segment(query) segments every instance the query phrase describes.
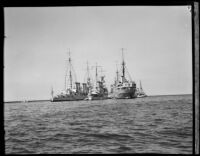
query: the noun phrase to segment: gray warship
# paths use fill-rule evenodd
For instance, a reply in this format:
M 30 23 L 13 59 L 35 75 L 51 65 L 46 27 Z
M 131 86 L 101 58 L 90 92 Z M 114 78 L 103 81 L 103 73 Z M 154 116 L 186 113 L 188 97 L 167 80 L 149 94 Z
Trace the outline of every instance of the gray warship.
M 52 98 L 51 100 L 52 102 L 65 101 L 74 101 L 83 100 L 87 97 L 89 89 L 87 83 L 82 83 L 82 87 L 81 84 L 81 83 L 76 81 L 76 78 L 74 70 L 72 64 L 70 54 L 70 52 L 69 51 L 68 67 L 66 71 L 65 78 L 65 86 L 63 91 L 59 94 L 55 96 L 53 94 L 53 90 L 52 88 L 51 94 Z
M 97 69 L 98 67 L 96 63 L 95 70 L 95 83 L 94 81 L 92 85 L 90 85 L 88 95 L 86 99 L 87 100 L 101 100 L 108 99 L 108 90 L 105 84 L 105 76 L 101 75 L 101 76 L 98 75 L 98 71 Z

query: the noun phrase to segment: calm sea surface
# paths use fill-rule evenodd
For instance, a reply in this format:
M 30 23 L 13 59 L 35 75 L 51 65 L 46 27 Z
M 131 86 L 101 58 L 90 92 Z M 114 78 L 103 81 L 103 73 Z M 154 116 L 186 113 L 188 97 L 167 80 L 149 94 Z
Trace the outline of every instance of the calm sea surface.
M 55 103 L 47 102 L 11 103 L 4 103 L 4 116 L 5 138 L 5 150 L 6 154 L 51 153 L 59 153 L 63 154 L 72 153 L 161 153 L 192 154 L 192 95 L 178 95 L 176 96 L 155 96 L 135 99 L 115 100 L 112 99 L 95 101 L 53 102 Z

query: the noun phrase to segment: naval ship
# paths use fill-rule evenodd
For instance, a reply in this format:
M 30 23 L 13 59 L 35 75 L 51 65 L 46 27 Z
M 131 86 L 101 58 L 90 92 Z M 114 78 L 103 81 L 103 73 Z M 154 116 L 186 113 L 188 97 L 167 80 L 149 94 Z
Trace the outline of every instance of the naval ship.
M 135 98 L 137 97 L 136 92 L 136 83 L 133 81 L 132 80 L 128 72 L 127 68 L 125 64 L 123 53 L 123 49 L 124 50 L 122 47 L 122 58 L 121 71 L 120 73 L 117 68 L 116 77 L 114 84 L 111 85 L 111 89 L 110 98 L 123 99 Z
M 98 72 L 97 68 L 101 66 L 97 66 L 97 65 L 96 63 L 95 81 L 91 86 L 90 84 L 89 91 L 87 98 L 84 100 L 99 100 L 108 99 L 108 90 L 105 84 L 105 76 L 101 75 L 102 76 L 98 76 Z
M 137 98 L 146 97 L 147 97 L 147 96 L 142 87 L 141 80 L 140 82 L 140 86 L 139 89 L 138 87 L 136 92 Z
M 65 83 L 64 90 L 59 94 L 55 96 L 53 94 L 53 90 L 52 88 L 51 94 L 52 98 L 51 100 L 52 102 L 63 101 L 74 101 L 83 100 L 87 97 L 88 93 L 88 87 L 87 83 L 82 83 L 82 87 L 79 81 L 78 83 L 76 80 L 76 77 L 75 72 L 72 65 L 72 61 L 70 56 L 70 52 L 69 51 L 68 67 L 66 71 L 65 78 Z

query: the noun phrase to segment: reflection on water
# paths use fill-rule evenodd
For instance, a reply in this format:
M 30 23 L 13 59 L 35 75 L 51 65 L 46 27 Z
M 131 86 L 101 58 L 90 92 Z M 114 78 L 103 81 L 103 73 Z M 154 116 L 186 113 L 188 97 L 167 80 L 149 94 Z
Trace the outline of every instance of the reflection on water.
M 158 96 L 134 99 L 117 100 L 109 99 L 110 100 L 88 101 L 58 102 L 48 102 L 14 103 L 10 104 L 6 103 L 4 105 L 4 118 L 6 154 L 51 153 L 138 153 L 157 153 L 192 154 L 192 95 L 180 95 L 178 96 Z

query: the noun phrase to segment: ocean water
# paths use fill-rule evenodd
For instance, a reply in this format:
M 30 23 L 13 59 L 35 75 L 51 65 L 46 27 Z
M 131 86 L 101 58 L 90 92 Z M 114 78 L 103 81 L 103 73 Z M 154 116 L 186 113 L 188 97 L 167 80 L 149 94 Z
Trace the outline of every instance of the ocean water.
M 52 102 L 40 102 L 18 103 L 4 103 L 4 118 L 5 140 L 5 154 L 60 154 L 83 153 L 135 153 L 190 154 L 192 153 L 192 95 L 178 95 L 176 96 L 155 96 L 143 98 L 131 99 L 122 99 L 116 100 L 112 99 L 95 101 Z

